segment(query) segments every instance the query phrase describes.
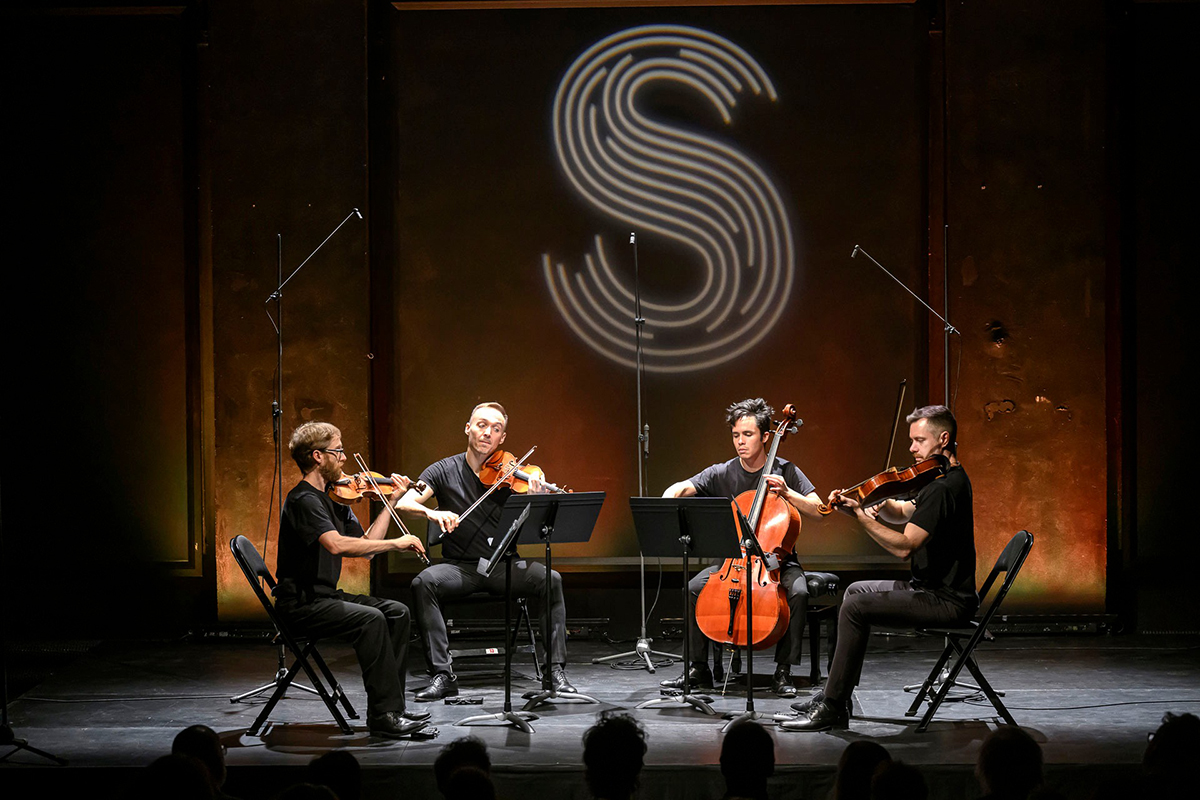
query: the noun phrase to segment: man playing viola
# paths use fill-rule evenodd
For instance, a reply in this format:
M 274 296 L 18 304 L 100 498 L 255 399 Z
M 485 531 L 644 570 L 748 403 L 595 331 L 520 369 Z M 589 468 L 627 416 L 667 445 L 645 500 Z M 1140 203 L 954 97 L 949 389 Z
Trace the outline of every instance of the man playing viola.
M 397 601 L 345 593 L 337 588 L 343 557 L 369 557 L 383 552 L 411 550 L 424 554 L 422 541 L 411 535 L 386 540 L 390 517 L 386 507 L 365 531 L 348 506 L 337 504 L 326 493 L 327 485 L 341 478 L 345 458 L 340 431 L 330 423 L 308 422 L 298 427 L 291 435 L 289 449 L 303 476 L 283 504 L 277 564 L 278 583 L 274 591 L 278 614 L 299 634 L 317 639 L 334 636 L 351 638 L 362 672 L 368 700 L 367 724 L 372 733 L 394 739 L 424 729 L 430 714 L 405 711 L 405 665 L 411 622 L 410 609 Z M 398 490 L 408 488 L 410 479 L 393 473 L 389 483 Z
M 726 462 L 713 465 L 687 480 L 673 484 L 664 492 L 663 497 L 683 497 L 698 496 L 735 498 L 744 492 L 756 490 L 766 460 L 774 410 L 760 398 L 738 402 L 727 409 L 726 420 L 730 427 L 737 457 Z M 776 668 L 772 683 L 773 691 L 781 695 L 793 694 L 790 671 L 792 665 L 800 663 L 808 596 L 806 576 L 793 551 L 780 564 L 780 582 L 787 594 L 790 616 L 788 629 L 776 647 Z M 821 501 L 811 481 L 793 463 L 777 457 L 773 472 L 766 477 L 769 490 L 783 498 L 803 515 L 813 519 L 821 519 Z M 691 664 L 680 678 L 661 681 L 665 688 L 683 689 L 685 680 L 690 688 L 711 688 L 712 673 L 708 663 L 708 641 L 697 625 L 694 612 L 688 633 Z M 716 565 L 700 571 L 689 583 L 693 612 L 698 597 L 711 576 L 720 566 Z
M 419 478 L 427 486 L 423 492 L 411 487 L 396 505 L 401 512 L 436 523 L 442 532 L 443 560 L 419 573 L 411 584 L 413 599 L 434 676 L 428 686 L 414 694 L 418 701 L 432 701 L 458 694 L 458 684 L 452 668 L 447 631 L 440 603 L 483 591 L 499 596 L 504 590 L 504 576 L 501 572 L 487 578 L 477 572 L 478 559 L 490 557 L 502 508 L 511 491 L 506 487 L 496 488 L 466 519 L 460 516 L 490 489 L 479 478 L 484 464 L 506 439 L 508 416 L 501 404 L 488 402 L 474 407 L 465 428 L 467 447 L 465 452 L 441 460 L 429 466 Z M 559 693 L 576 693 L 565 674 L 566 615 L 560 573 L 551 570 L 550 608 L 541 610 L 550 617 L 550 641 L 546 643 L 548 660 L 543 676 L 543 687 Z M 542 598 L 545 589 L 546 569 L 540 562 L 513 561 L 512 588 L 515 596 Z M 544 492 L 542 481 L 535 477 L 530 480 L 530 492 Z M 437 500 L 437 509 L 426 507 L 431 497 Z
M 950 466 L 945 475 L 927 485 L 910 501 L 889 500 L 866 509 L 852 497 L 833 492 L 828 502 L 852 512 L 866 533 L 890 554 L 911 561 L 912 577 L 908 580 L 858 581 L 847 588 L 839 614 L 838 638 L 825 688 L 807 702 L 795 704 L 799 717 L 779 723 L 785 730 L 814 731 L 848 727 L 850 696 L 860 679 L 872 624 L 893 627 L 954 627 L 964 625 L 973 617 L 979 602 L 975 586 L 976 559 L 973 526 L 973 501 L 970 481 L 956 455 L 956 420 L 948 408 L 939 405 L 917 408 L 908 417 L 911 453 L 918 463 L 938 454 L 947 458 Z M 904 526 L 899 531 L 883 523 Z

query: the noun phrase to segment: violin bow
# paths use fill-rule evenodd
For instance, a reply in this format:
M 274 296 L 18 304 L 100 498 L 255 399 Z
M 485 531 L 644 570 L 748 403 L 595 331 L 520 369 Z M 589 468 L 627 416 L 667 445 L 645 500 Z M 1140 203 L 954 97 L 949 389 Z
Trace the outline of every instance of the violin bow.
M 898 426 L 903 405 L 906 389 L 907 379 L 903 378 L 900 382 L 899 387 L 899 394 L 897 402 L 893 427 L 886 457 L 884 471 L 891 467 L 892 456 L 894 449 L 894 445 L 898 431 Z
M 483 495 L 479 498 L 459 516 L 459 523 L 463 520 L 506 480 L 524 465 L 525 461 L 529 458 L 537 447 L 536 444 L 520 458 L 511 463 L 502 474 L 488 489 Z
M 399 528 L 403 535 L 412 535 L 402 521 L 397 511 L 384 495 L 367 464 L 357 451 L 353 456 L 372 488 L 377 494 L 393 520 Z M 427 566 L 431 564 L 430 560 L 419 551 L 413 550 L 414 554 Z

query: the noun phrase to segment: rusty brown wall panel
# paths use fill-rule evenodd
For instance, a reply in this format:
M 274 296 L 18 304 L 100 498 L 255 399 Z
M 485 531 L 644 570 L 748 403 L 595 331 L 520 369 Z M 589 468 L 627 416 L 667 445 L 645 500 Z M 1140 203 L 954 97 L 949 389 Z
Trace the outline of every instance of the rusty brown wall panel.
M 957 350 L 951 355 L 952 390 L 956 383 L 962 457 L 973 479 L 980 572 L 985 573 L 1008 538 L 1020 528 L 1035 533 L 1035 548 L 1013 595 L 1014 603 L 1060 610 L 1099 611 L 1104 607 L 1106 546 L 1105 309 L 1104 195 L 1105 189 L 1105 74 L 1104 3 L 1082 1 L 1046 3 L 1031 1 L 948 4 L 947 49 L 949 83 L 948 191 L 950 319 L 962 332 L 961 376 L 956 372 Z
M 249 3 L 226 1 L 210 3 L 211 110 L 212 118 L 215 423 L 215 492 L 217 512 L 218 599 L 223 619 L 255 614 L 255 603 L 228 551 L 228 539 L 244 533 L 262 549 L 272 494 L 271 400 L 276 357 L 275 337 L 264 302 L 276 285 L 276 235 L 282 233 L 284 276 L 291 272 L 353 208 L 366 206 L 366 128 L 364 9 L 362 4 L 329 1 L 300 4 L 271 0 Z M 368 458 L 368 280 L 365 224 L 351 219 L 284 290 L 284 389 L 282 425 L 284 440 L 296 425 L 313 418 L 339 425 L 348 451 L 361 450 Z M 344 586 L 366 589 L 366 563 L 346 562 Z M 300 474 L 285 453 L 283 492 L 294 486 Z M 273 564 L 277 545 L 275 524 L 271 526 L 268 562 Z

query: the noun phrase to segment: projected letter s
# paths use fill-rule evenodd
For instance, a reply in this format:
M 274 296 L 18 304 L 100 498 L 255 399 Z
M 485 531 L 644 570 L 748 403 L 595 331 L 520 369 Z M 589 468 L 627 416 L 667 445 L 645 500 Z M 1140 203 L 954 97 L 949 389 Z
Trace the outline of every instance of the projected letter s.
M 644 368 L 656 372 L 690 372 L 730 361 L 757 344 L 774 327 L 789 299 L 795 272 L 794 244 L 788 214 L 772 181 L 750 157 L 718 140 L 655 121 L 638 111 L 638 95 L 648 87 L 697 94 L 712 105 L 728 125 L 739 95 L 747 91 L 776 100 L 775 89 L 762 67 L 742 48 L 711 32 L 684 26 L 651 25 L 624 30 L 593 45 L 572 64 L 560 82 L 553 105 L 553 140 L 559 164 L 573 189 L 597 210 L 641 233 L 663 237 L 691 252 L 702 269 L 677 297 L 643 297 Z M 614 273 L 601 236 L 594 236 L 594 253 L 585 254 L 585 269 L 572 274 L 543 253 L 542 266 L 556 306 L 572 330 L 599 354 L 629 367 L 634 365 L 633 282 Z

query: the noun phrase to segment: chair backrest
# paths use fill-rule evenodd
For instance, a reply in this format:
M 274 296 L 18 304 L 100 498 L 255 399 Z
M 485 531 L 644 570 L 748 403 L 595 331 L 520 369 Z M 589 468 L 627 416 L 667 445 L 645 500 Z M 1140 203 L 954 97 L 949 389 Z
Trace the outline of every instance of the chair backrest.
M 273 604 L 261 585 L 264 581 L 270 589 L 274 589 L 275 581 L 261 556 L 253 544 L 245 536 L 239 535 L 230 540 L 230 547 L 235 559 L 258 598 L 274 622 L 275 614 Z
M 980 591 L 980 599 L 982 605 L 1000 574 L 1004 573 L 1004 579 L 992 599 L 979 623 L 980 628 L 985 628 L 993 615 L 995 614 L 1018 574 L 1032 547 L 1034 538 L 1030 532 L 1022 530 L 1012 537 L 1001 553 Z

